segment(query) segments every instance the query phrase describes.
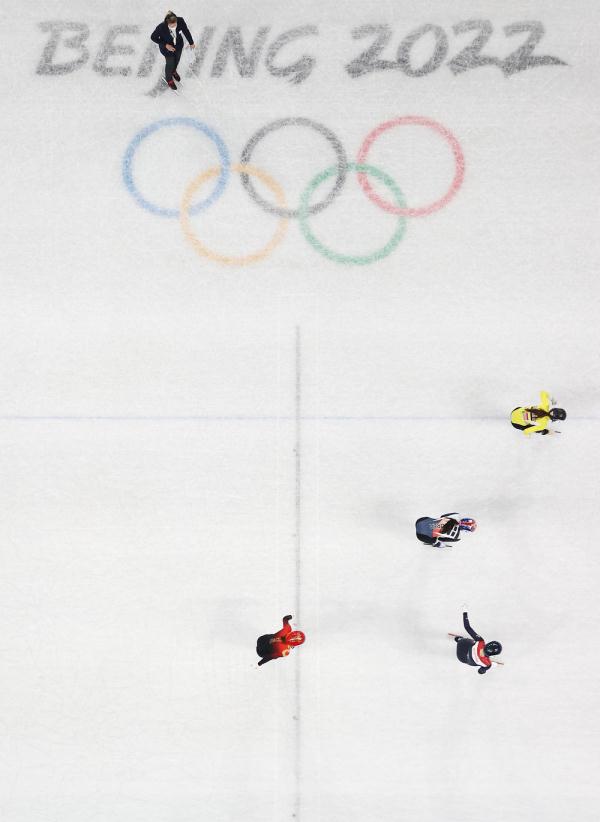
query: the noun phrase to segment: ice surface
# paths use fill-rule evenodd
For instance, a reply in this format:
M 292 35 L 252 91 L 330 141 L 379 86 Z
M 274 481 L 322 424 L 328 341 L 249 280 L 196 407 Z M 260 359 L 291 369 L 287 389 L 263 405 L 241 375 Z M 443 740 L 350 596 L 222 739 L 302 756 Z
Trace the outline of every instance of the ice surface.
M 197 76 L 188 77 L 192 53 L 183 53 L 181 94 L 155 93 L 163 58 L 151 63 L 148 36 L 167 10 L 146 4 L 49 1 L 20 8 L 17 23 L 5 31 L 3 261 L 1 279 L 0 817 L 8 822 L 399 822 L 595 822 L 598 818 L 599 555 L 595 535 L 600 457 L 598 63 L 600 28 L 595 2 L 425 3 L 225 1 L 175 8 L 208 46 Z M 295 218 L 270 257 L 245 265 L 226 265 L 199 255 L 176 220 L 141 208 L 123 182 L 123 157 L 138 132 L 163 118 L 196 118 L 219 134 L 234 165 L 252 134 L 279 118 L 309 118 L 335 133 L 352 164 L 366 135 L 382 122 L 407 115 L 431 118 L 453 132 L 465 156 L 464 184 L 443 210 L 407 220 L 405 236 L 389 257 L 363 266 L 326 259 L 308 244 Z M 178 209 L 185 187 L 220 159 L 215 143 L 194 128 L 171 126 L 144 139 L 131 164 L 140 193 L 162 208 Z M 443 195 L 455 171 L 451 152 L 440 136 L 414 125 L 387 132 L 374 143 L 368 161 L 394 179 L 413 208 Z M 223 256 L 247 256 L 270 242 L 280 219 L 252 202 L 235 169 L 220 199 L 189 222 L 199 240 Z M 307 224 L 321 241 L 347 256 L 365 255 L 386 244 L 400 220 L 367 200 L 352 170 L 338 198 Z M 296 123 L 271 133 L 256 147 L 250 162 L 280 185 L 291 209 L 314 177 L 335 163 L 335 150 L 322 134 Z M 568 65 L 542 65 L 508 75 L 496 63 L 453 73 L 447 65 L 483 28 L 454 34 L 453 25 L 474 19 L 491 21 L 493 32 L 480 53 L 504 59 L 529 36 L 502 30 L 518 21 L 541 21 L 546 29 L 533 54 L 558 57 Z M 437 36 L 449 39 L 441 66 L 420 77 L 393 68 L 351 77 L 345 67 L 373 42 L 375 33 L 353 40 L 352 30 L 367 25 L 391 27 L 391 39 L 377 59 L 394 60 L 400 43 L 420 26 L 431 24 L 411 52 L 414 65 L 426 64 Z M 542 388 L 553 393 L 570 415 L 558 436 L 527 440 L 507 423 L 512 407 L 536 401 Z M 459 631 L 464 608 L 483 637 L 502 641 L 504 666 L 482 676 L 457 662 L 447 631 Z M 480 529 L 442 552 L 415 541 L 414 519 L 451 510 L 477 518 Z M 288 658 L 257 668 L 255 637 L 276 630 L 289 612 L 308 640 Z M 245 52 L 223 64 L 221 43 L 239 26 Z M 298 85 L 276 73 L 304 56 L 315 59 Z M 280 35 L 306 25 L 311 28 L 266 59 Z M 255 36 L 265 41 L 253 69 L 249 47 Z M 273 202 L 268 185 L 253 178 L 259 195 Z M 317 200 L 332 190 L 332 177 L 315 190 Z M 205 199 L 216 186 L 214 177 L 195 196 Z M 380 179 L 372 181 L 379 196 L 392 196 Z

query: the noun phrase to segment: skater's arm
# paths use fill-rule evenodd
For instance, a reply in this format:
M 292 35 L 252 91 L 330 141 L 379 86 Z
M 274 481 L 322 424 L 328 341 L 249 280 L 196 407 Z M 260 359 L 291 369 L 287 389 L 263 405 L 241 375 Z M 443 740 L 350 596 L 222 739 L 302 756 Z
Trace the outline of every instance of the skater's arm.
M 543 417 L 541 422 L 528 428 L 524 430 L 524 434 L 528 436 L 534 433 L 548 434 L 547 425 L 550 418 Z
M 453 537 L 449 535 L 441 532 L 438 536 L 438 540 L 443 543 L 453 543 L 461 540 L 460 530 L 458 530 L 457 534 Z
M 437 536 L 428 536 L 423 534 L 419 534 L 418 537 L 419 541 L 429 546 L 436 547 L 440 547 L 441 544 Z
M 159 30 L 160 29 L 160 25 L 155 28 L 155 30 L 149 38 L 154 42 L 160 45 L 167 42 L 162 36 Z
M 190 45 L 193 45 L 194 43 L 192 36 L 183 18 L 179 17 L 178 21 L 181 27 L 181 30 Z
M 467 612 L 463 612 L 463 624 L 465 629 L 474 640 L 479 641 L 483 639 L 474 631 L 470 625 Z
M 530 416 L 533 420 L 533 424 L 524 431 L 525 434 L 529 436 L 534 433 L 539 433 L 543 434 L 547 433 L 547 427 L 549 423 L 550 398 L 547 392 L 541 391 L 541 402 L 539 407 L 535 408 L 525 409 L 527 411 L 531 411 Z

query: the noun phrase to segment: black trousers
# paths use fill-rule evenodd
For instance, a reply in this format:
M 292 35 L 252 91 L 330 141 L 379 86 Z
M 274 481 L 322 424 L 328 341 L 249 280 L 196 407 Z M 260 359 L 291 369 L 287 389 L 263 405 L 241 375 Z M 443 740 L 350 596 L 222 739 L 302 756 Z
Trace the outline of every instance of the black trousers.
M 416 535 L 418 540 L 425 544 L 429 545 L 433 545 L 436 540 L 434 538 L 421 534 L 417 532 Z M 416 520 L 415 527 L 416 527 L 424 520 L 428 519 L 427 517 L 423 517 Z
M 475 664 L 472 659 L 470 651 L 475 644 L 475 641 L 461 637 L 455 637 L 457 658 L 462 662 L 473 666 Z
M 180 60 L 182 51 L 178 50 L 174 52 L 169 52 L 165 57 L 166 62 L 165 65 L 165 79 L 168 83 L 172 78 L 173 74 L 176 70 Z

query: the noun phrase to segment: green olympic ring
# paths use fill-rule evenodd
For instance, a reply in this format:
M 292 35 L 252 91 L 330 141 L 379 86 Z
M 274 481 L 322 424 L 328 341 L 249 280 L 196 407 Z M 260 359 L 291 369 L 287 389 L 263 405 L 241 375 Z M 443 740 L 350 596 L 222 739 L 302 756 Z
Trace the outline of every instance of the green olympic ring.
M 382 248 L 364 255 L 347 255 L 333 250 L 324 245 L 312 231 L 308 223 L 310 212 L 309 203 L 311 196 L 319 185 L 329 178 L 339 173 L 338 166 L 331 166 L 314 177 L 303 193 L 298 214 L 300 226 L 306 240 L 314 249 L 330 260 L 343 264 L 366 265 L 384 258 L 392 252 L 404 237 L 406 230 L 406 219 L 402 214 L 398 218 L 398 224 L 393 235 Z M 395 182 L 389 175 L 372 165 L 364 164 L 348 163 L 348 170 L 353 170 L 362 174 L 366 174 L 381 180 L 394 196 L 397 206 L 403 210 L 406 206 L 404 196 Z

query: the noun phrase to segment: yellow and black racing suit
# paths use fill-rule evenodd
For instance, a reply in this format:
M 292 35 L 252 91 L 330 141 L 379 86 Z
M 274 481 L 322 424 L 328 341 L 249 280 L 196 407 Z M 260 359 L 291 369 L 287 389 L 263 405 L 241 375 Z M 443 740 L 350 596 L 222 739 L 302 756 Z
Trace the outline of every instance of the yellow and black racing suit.
M 523 430 L 524 434 L 529 435 L 533 433 L 548 434 L 548 425 L 550 421 L 549 410 L 550 412 L 550 398 L 548 392 L 542 391 L 540 405 L 532 407 L 518 407 L 513 410 L 511 414 L 511 424 L 518 429 Z

